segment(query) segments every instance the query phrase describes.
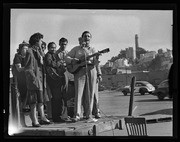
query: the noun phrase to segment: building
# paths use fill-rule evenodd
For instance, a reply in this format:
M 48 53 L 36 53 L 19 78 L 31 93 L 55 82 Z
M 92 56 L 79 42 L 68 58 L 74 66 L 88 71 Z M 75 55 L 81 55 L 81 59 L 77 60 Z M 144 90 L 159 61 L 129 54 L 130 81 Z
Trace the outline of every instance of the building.
M 128 61 L 126 58 L 122 58 L 115 60 L 113 63 L 113 67 L 111 68 L 116 69 L 129 66 Z
M 173 62 L 172 50 L 167 49 L 167 52 L 164 52 L 163 54 L 165 58 L 164 59 L 162 62 L 161 66 L 163 67 L 161 69 L 163 70 L 168 69 L 169 70 Z
M 165 60 L 167 61 L 163 61 L 161 65 L 161 69 L 163 70 L 168 69 L 169 70 L 172 64 L 173 63 L 169 60 Z
M 107 68 L 109 67 L 113 67 L 113 62 L 107 61 L 105 65 L 103 66 Z
M 155 51 L 151 51 L 149 52 L 144 54 L 140 54 L 140 63 L 142 63 L 150 61 L 155 58 L 157 53 Z
M 172 54 L 172 50 L 167 49 L 167 52 L 164 53 L 164 56 L 168 58 L 172 58 L 173 57 Z
M 163 49 L 158 49 L 158 54 L 163 54 L 164 53 Z
M 134 51 L 133 47 L 128 47 L 130 48 L 126 48 L 126 57 L 127 59 L 131 59 L 134 60 L 135 59 L 134 56 Z

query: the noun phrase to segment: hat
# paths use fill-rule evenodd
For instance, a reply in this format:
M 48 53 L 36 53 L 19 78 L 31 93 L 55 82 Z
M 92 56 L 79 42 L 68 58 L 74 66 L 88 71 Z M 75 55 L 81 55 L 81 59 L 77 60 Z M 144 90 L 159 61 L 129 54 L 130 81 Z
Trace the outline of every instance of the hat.
M 23 41 L 23 42 L 19 44 L 19 46 L 17 50 L 17 52 L 20 52 L 21 51 L 23 46 L 25 46 L 29 47 L 29 44 L 25 41 Z
M 19 44 L 19 48 L 21 46 L 29 46 L 29 42 L 28 44 L 24 39 L 23 42 Z

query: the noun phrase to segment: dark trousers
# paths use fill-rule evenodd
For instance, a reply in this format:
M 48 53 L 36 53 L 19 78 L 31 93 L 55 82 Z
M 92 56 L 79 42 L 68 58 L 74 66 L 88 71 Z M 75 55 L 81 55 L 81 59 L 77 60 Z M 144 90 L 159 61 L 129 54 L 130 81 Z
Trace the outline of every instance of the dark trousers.
M 65 78 L 61 78 L 60 80 L 52 80 L 51 78 L 47 78 L 48 84 L 50 88 L 52 94 L 51 103 L 52 107 L 51 105 L 52 109 L 52 119 L 55 123 L 56 122 L 60 121 L 60 116 L 62 115 L 64 108 L 64 90 L 65 82 Z
M 69 101 L 69 105 L 67 105 L 68 115 L 68 116 L 73 117 L 74 115 L 74 105 L 75 91 L 74 81 L 69 81 L 68 84 L 68 88 L 67 95 L 65 96 L 67 96 L 66 100 L 67 100 L 68 103 Z

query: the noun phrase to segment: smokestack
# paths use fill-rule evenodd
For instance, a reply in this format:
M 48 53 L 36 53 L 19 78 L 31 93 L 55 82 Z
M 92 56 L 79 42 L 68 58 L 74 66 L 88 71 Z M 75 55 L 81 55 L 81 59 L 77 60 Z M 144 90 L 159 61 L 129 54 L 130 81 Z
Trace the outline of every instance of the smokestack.
M 135 34 L 135 46 L 134 55 L 134 59 L 135 59 L 137 55 L 136 54 L 137 48 L 139 47 L 138 40 L 138 36 L 139 35 Z
M 139 48 L 138 39 L 138 35 L 136 33 L 135 38 L 135 46 L 136 50 L 138 46 Z

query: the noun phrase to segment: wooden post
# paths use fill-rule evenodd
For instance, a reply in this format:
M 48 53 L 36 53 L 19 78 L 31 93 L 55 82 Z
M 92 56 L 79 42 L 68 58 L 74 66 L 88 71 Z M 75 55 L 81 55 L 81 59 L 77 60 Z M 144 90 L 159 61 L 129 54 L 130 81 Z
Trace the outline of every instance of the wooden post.
M 125 65 L 126 73 L 126 86 L 127 84 L 127 67 Z
M 11 89 L 10 94 L 11 100 L 10 105 L 11 105 L 10 109 L 11 107 L 10 113 L 12 120 L 13 124 L 17 126 L 15 127 L 19 127 L 20 125 L 20 115 L 19 100 L 19 93 L 17 87 L 17 82 L 16 78 L 13 78 L 13 80 L 10 84 Z
M 131 89 L 130 96 L 129 107 L 129 111 L 128 116 L 132 116 L 133 100 L 134 96 L 134 88 L 136 79 L 135 76 L 133 76 L 131 82 Z

